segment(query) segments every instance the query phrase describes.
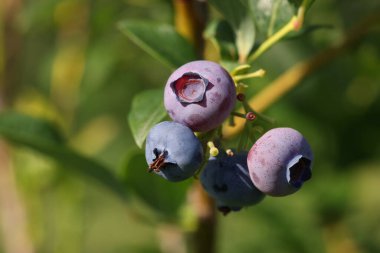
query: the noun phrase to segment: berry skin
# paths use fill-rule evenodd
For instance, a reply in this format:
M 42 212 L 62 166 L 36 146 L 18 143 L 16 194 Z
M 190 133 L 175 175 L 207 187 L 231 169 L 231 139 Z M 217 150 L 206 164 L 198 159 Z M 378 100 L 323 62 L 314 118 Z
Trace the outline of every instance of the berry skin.
M 179 68 L 171 74 L 166 84 L 164 95 L 164 105 L 170 117 L 175 121 L 185 125 L 195 131 L 204 132 L 215 128 L 221 124 L 229 115 L 235 105 L 236 97 L 236 90 L 234 82 L 228 72 L 218 64 L 210 61 L 201 60 L 187 63 Z
M 259 190 L 268 195 L 275 196 L 284 196 L 294 193 L 300 189 L 304 182 L 311 178 L 311 163 L 313 159 L 313 155 L 310 147 L 305 138 L 297 131 L 291 128 L 275 128 L 270 130 L 258 139 L 249 151 L 247 160 L 250 176 L 252 181 Z
M 184 180 L 194 175 L 194 174 L 199 167 L 203 159 L 203 149 L 200 142 L 189 128 L 181 124 L 174 122 L 165 121 L 154 126 L 150 131 L 147 137 L 145 151 L 146 160 L 149 166 L 149 171 L 152 171 L 166 179 L 175 182 Z
M 247 165 L 247 153 L 240 153 L 229 156 L 224 152 L 221 152 L 219 156 L 210 158 L 201 175 L 201 183 L 208 194 L 215 199 L 218 209 L 225 214 L 231 211 L 238 211 L 243 207 L 252 205 L 258 203 L 264 198 L 264 194 L 259 191 L 253 184 L 249 176 L 249 173 Z

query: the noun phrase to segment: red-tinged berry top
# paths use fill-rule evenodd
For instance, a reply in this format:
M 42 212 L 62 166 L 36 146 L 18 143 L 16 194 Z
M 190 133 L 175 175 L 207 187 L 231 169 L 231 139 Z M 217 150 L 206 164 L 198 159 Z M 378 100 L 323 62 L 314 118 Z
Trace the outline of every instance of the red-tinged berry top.
M 171 86 L 176 95 L 178 100 L 183 103 L 196 103 L 202 101 L 208 84 L 208 80 L 195 73 L 188 72 L 178 79 L 171 84 Z
M 252 112 L 248 112 L 246 115 L 246 119 L 250 121 L 253 121 L 256 117 L 256 115 Z

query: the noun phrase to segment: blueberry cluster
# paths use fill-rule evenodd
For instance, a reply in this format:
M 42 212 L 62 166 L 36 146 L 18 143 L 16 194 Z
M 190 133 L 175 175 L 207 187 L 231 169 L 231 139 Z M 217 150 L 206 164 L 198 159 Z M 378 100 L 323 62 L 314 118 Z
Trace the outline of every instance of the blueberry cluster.
M 153 172 L 170 181 L 175 182 L 181 181 L 193 176 L 202 168 L 200 180 L 205 190 L 216 202 L 218 209 L 225 214 L 231 211 L 237 211 L 244 207 L 256 204 L 262 200 L 265 195 L 276 196 L 284 196 L 294 193 L 302 187 L 303 183 L 311 178 L 311 164 L 313 157 L 310 146 L 302 135 L 296 130 L 289 128 L 275 128 L 267 132 L 257 139 L 249 151 L 236 153 L 230 150 L 219 151 L 213 143 L 198 139 L 194 132 L 207 132 L 220 126 L 230 115 L 234 107 L 236 99 L 240 100 L 236 93 L 236 86 L 230 74 L 218 64 L 210 61 L 195 61 L 186 64 L 177 69 L 169 78 L 165 86 L 164 99 L 165 108 L 173 121 L 167 121 L 159 123 L 152 128 L 147 136 L 145 153 L 150 172 Z M 209 148 L 209 158 L 205 157 Z M 253 116 L 246 119 L 253 120 Z

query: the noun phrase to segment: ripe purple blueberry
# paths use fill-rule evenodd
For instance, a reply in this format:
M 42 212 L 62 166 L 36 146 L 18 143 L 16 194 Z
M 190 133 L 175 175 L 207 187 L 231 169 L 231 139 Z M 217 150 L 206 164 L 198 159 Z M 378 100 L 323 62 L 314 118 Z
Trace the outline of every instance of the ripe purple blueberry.
M 171 74 L 166 84 L 164 95 L 164 101 L 165 107 L 170 117 L 175 121 L 185 125 L 195 131 L 205 132 L 215 128 L 221 124 L 229 115 L 235 105 L 236 97 L 236 90 L 234 82 L 228 72 L 218 64 L 210 61 L 201 60 L 187 63 L 179 68 Z
M 225 214 L 231 211 L 238 211 L 243 207 L 255 204 L 261 201 L 264 196 L 254 185 L 250 179 L 247 164 L 247 154 L 245 153 L 234 154 L 230 156 L 222 153 L 215 157 L 210 157 L 208 162 L 201 175 L 201 183 L 208 194 L 215 199 L 218 209 Z
M 149 171 L 152 171 L 166 179 L 175 182 L 184 180 L 194 175 L 194 174 L 199 167 L 203 159 L 203 149 L 201 144 L 190 128 L 178 123 L 165 121 L 154 126 L 150 131 L 147 137 L 145 151 L 146 160 L 149 166 Z
M 275 196 L 283 196 L 291 194 L 299 190 L 305 181 L 311 179 L 311 164 L 313 157 L 311 149 L 308 143 L 301 133 L 291 128 L 274 128 L 266 133 L 258 139 L 249 151 L 247 160 L 250 176 L 252 181 L 259 190 L 268 195 Z

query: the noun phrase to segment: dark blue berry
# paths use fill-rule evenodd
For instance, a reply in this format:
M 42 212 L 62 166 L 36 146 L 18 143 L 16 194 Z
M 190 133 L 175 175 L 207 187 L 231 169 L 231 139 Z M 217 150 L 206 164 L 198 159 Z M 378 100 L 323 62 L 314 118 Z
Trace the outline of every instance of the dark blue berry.
M 217 206 L 220 211 L 226 214 L 230 211 L 235 211 L 239 210 L 243 207 L 255 204 L 262 200 L 264 196 L 253 184 L 250 178 L 247 163 L 247 153 L 241 153 L 235 154 L 232 156 L 228 156 L 223 153 L 215 157 L 211 157 L 208 162 L 201 175 L 201 183 L 208 194 L 216 200 Z
M 165 121 L 154 126 L 150 131 L 147 137 L 145 151 L 146 160 L 149 166 L 149 171 L 152 171 L 157 174 L 170 181 L 179 181 L 184 180 L 194 175 L 201 163 L 203 158 L 203 149 L 200 142 L 189 128 L 179 123 Z

